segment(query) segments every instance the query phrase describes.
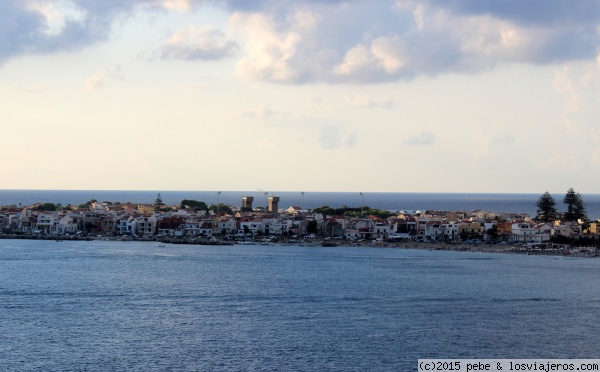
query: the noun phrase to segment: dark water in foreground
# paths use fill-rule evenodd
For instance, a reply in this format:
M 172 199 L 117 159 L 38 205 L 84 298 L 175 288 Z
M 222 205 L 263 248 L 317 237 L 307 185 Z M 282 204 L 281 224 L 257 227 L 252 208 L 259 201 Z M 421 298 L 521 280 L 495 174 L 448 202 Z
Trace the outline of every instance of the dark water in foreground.
M 253 246 L 210 247 L 198 246 L 159 246 L 153 243 L 17 241 L 0 239 L 0 365 L 3 370 L 381 370 L 413 371 L 418 358 L 597 358 L 600 339 L 600 259 L 588 259 L 392 249 Z

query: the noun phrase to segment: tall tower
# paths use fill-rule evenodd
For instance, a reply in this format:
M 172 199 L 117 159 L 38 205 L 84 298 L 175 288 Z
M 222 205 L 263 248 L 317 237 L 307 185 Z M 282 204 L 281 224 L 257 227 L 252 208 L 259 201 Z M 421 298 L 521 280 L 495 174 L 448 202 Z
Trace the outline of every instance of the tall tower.
M 268 198 L 268 211 L 277 214 L 278 212 L 278 205 L 280 198 L 281 197 L 278 197 L 272 196 Z
M 242 207 L 250 208 L 251 209 L 253 208 L 252 205 L 254 197 L 250 196 L 245 196 L 243 197 L 242 198 Z

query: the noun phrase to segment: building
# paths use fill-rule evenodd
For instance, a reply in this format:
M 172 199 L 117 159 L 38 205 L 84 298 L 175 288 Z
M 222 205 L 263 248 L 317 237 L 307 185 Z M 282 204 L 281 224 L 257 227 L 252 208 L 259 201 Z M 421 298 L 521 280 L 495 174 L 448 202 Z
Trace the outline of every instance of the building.
M 278 205 L 280 198 L 281 197 L 272 196 L 268 198 L 268 211 L 273 213 L 276 214 L 278 213 Z
M 242 198 L 242 208 L 249 208 L 251 211 L 253 208 L 253 203 L 254 197 L 250 196 L 245 196 L 243 197 Z

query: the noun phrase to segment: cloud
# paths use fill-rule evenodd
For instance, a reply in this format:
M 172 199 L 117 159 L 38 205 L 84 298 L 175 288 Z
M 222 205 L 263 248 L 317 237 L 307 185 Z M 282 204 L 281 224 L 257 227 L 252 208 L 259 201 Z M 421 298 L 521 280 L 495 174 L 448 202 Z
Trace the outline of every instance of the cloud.
M 405 44 L 398 35 L 388 35 L 379 37 L 375 39 L 367 46 L 360 44 L 354 47 L 347 52 L 342 63 L 334 67 L 335 74 L 349 76 L 353 75 L 372 74 L 395 75 L 408 64 L 408 58 Z
M 406 145 L 415 146 L 432 145 L 435 141 L 435 134 L 430 132 L 426 132 L 422 131 L 422 132 L 417 133 L 407 138 L 402 143 Z
M 499 19 L 509 20 L 514 23 L 547 27 L 554 24 L 559 27 L 564 25 L 583 24 L 588 24 L 595 25 L 600 17 L 600 3 L 596 2 L 575 2 L 568 0 L 557 0 L 549 2 L 544 0 L 536 0 L 524 2 L 519 0 L 506 0 L 499 2 L 482 2 L 466 0 L 453 0 L 445 2 L 447 9 L 457 14 L 466 15 L 483 15 L 492 16 Z M 432 3 L 432 0 L 428 0 L 427 3 Z
M 165 9 L 170 10 L 185 12 L 190 12 L 195 8 L 197 1 L 187 0 L 155 0 L 149 2 L 149 5 L 157 7 L 161 7 Z
M 84 83 L 84 87 L 87 92 L 91 92 L 96 90 L 104 86 L 111 81 L 121 81 L 125 79 L 121 71 L 121 67 L 117 65 L 117 67 L 113 69 L 109 69 L 93 73 Z
M 348 102 L 354 106 L 362 108 L 387 108 L 385 109 L 393 108 L 397 103 L 392 99 L 374 99 L 368 96 L 360 95 L 346 95 L 345 98 Z
M 277 118 L 281 118 L 290 117 L 289 113 L 281 111 L 276 111 L 266 106 L 262 106 L 252 111 L 247 111 L 237 114 L 236 117 L 251 119 L 264 119 Z
M 353 148 L 357 146 L 357 141 L 356 134 L 352 133 L 346 136 L 343 135 L 340 127 L 333 125 L 326 125 L 321 127 L 319 141 L 321 149 L 326 150 L 332 150 L 337 149 L 343 147 L 349 148 Z
M 245 56 L 237 63 L 236 70 L 238 76 L 251 80 L 262 80 L 274 82 L 292 83 L 303 81 L 310 68 L 311 57 L 305 53 L 311 50 L 304 48 L 311 43 L 310 39 L 314 36 L 313 32 L 319 21 L 319 16 L 314 13 L 302 11 L 295 11 L 287 16 L 285 26 L 278 25 L 275 19 L 264 14 L 256 13 L 235 13 L 230 20 L 230 26 L 235 29 L 244 43 Z
M 492 139 L 492 143 L 499 144 L 511 144 L 515 142 L 515 138 L 513 134 L 508 134 L 504 136 L 496 139 Z
M 339 128 L 331 126 L 326 126 L 321 128 L 320 135 L 320 145 L 321 149 L 326 150 L 331 150 L 339 148 L 342 142 Z
M 48 85 L 44 84 L 39 84 L 28 86 L 25 85 L 20 83 L 16 83 L 10 87 L 18 91 L 26 93 L 40 93 L 46 91 Z
M 236 74 L 245 79 L 288 84 L 298 84 L 315 82 L 364 84 L 413 79 L 420 76 L 432 77 L 449 73 L 477 73 L 504 64 L 559 64 L 583 60 L 598 60 L 600 2 L 546 1 L 505 0 L 500 2 L 460 0 L 439 1 L 427 0 L 405 0 L 374 2 L 363 0 L 302 0 L 291 2 L 274 2 L 269 0 L 157 0 L 116 1 L 96 0 L 2 0 L 0 4 L 0 63 L 22 54 L 40 54 L 79 49 L 109 39 L 116 23 L 130 20 L 139 11 L 172 12 L 192 12 L 204 7 L 217 7 L 232 14 L 228 26 L 236 38 L 226 37 L 224 33 L 198 25 L 176 33 L 160 49 L 164 59 L 215 60 L 243 52 L 236 66 Z
M 217 60 L 229 57 L 235 54 L 240 46 L 234 41 L 228 40 L 223 32 L 207 26 L 200 28 L 192 26 L 187 29 L 173 34 L 165 44 L 160 49 L 160 53 L 163 59 L 200 60 Z
M 569 61 L 596 58 L 600 36 L 596 31 L 595 18 L 585 14 L 584 7 L 579 5 L 571 9 L 571 3 L 562 1 L 549 7 L 507 0 L 506 7 L 473 5 L 469 1 L 457 1 L 445 2 L 421 1 L 397 1 L 391 13 L 387 3 L 370 3 L 370 8 L 361 8 L 362 1 L 346 3 L 336 2 L 299 2 L 301 10 L 290 8 L 288 13 L 268 12 L 236 13 L 233 25 L 243 30 L 247 38 L 243 43 L 245 55 L 238 65 L 238 74 L 249 79 L 292 84 L 319 81 L 331 83 L 372 83 L 412 79 L 419 76 L 435 76 L 447 73 L 474 73 L 487 70 L 502 64 L 520 63 L 537 64 L 553 64 Z M 292 14 L 312 20 L 304 23 L 283 21 Z M 360 17 L 348 17 L 349 13 L 343 14 L 348 7 L 364 10 Z M 544 15 L 537 15 L 530 21 L 521 15 L 523 11 L 528 14 L 549 13 Z M 254 2 L 256 8 L 264 3 Z M 598 9 L 594 5 L 592 14 Z
M 199 2 L 194 0 L 146 0 L 124 1 L 88 0 L 1 0 L 0 5 L 0 64 L 8 59 L 25 54 L 44 54 L 70 50 L 76 50 L 108 39 L 116 22 L 128 19 L 129 16 L 140 10 L 181 11 L 192 11 Z
M 357 144 L 357 138 L 355 133 L 351 133 L 351 134 L 347 136 L 347 137 L 344 141 L 343 145 L 346 147 L 351 148 L 355 148 Z
M 565 95 L 565 108 L 567 112 L 579 112 L 581 109 L 581 99 L 580 94 L 573 81 L 571 78 L 571 71 L 569 67 L 565 65 L 554 69 L 554 75 L 553 86 L 557 93 Z

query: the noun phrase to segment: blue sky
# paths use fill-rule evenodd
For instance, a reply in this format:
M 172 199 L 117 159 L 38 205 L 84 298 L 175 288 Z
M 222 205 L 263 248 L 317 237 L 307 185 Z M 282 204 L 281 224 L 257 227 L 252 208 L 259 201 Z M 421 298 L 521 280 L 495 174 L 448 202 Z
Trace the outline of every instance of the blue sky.
M 421 1 L 401 0 L 371 1 L 301 0 L 297 1 L 139 0 L 0 0 L 0 120 L 4 158 L 0 189 L 280 190 L 287 191 L 494 192 L 565 192 L 570 186 L 582 193 L 597 193 L 600 165 L 600 1 Z

